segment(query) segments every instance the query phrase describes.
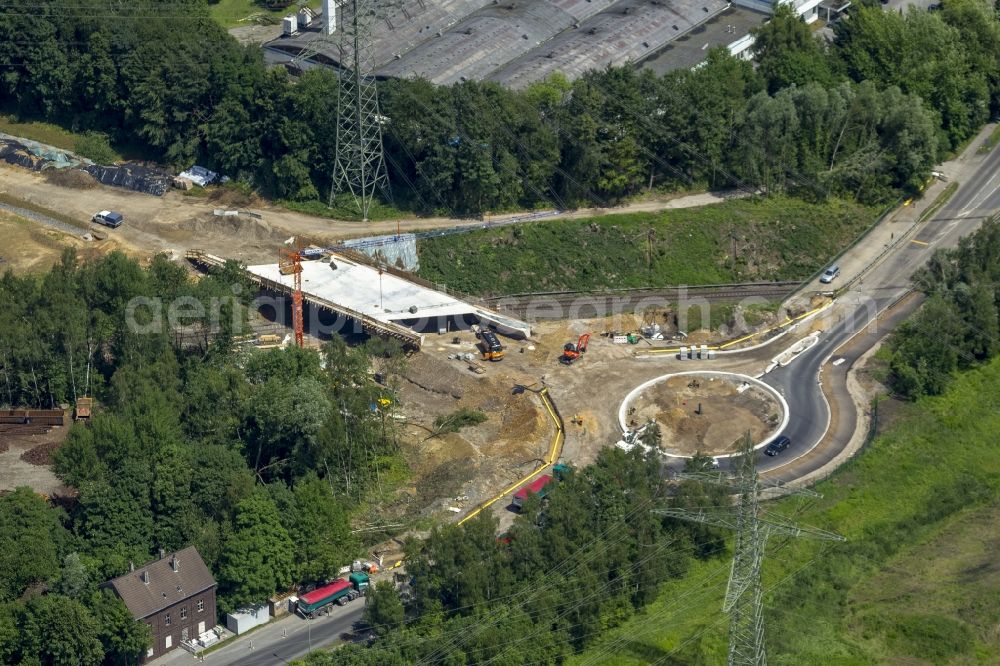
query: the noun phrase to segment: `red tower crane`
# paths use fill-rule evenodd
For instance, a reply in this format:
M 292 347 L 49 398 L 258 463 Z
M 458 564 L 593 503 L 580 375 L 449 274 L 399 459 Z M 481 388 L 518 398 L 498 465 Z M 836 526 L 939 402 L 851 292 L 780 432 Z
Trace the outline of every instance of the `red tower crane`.
M 279 253 L 279 272 L 283 275 L 293 275 L 294 286 L 292 308 L 292 320 L 296 345 L 300 348 L 304 346 L 304 334 L 302 296 L 302 260 L 301 249 L 280 248 Z

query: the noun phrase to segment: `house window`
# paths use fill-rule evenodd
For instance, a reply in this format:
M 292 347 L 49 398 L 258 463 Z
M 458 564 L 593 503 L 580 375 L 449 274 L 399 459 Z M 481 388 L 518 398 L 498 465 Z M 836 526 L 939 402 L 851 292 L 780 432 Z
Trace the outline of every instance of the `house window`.
M 198 600 L 197 603 L 197 611 L 199 612 L 203 612 L 204 610 L 204 600 Z
M 166 626 L 170 626 L 171 624 L 171 618 L 169 613 L 165 613 L 164 616 L 164 625 Z
M 165 649 L 168 649 L 172 647 L 172 637 L 173 636 L 169 635 L 165 637 Z
M 187 607 L 181 607 L 180 612 L 180 619 L 183 620 L 187 619 L 188 615 L 188 612 Z
M 146 657 L 152 657 L 154 653 L 154 649 L 155 648 L 151 647 L 147 649 Z

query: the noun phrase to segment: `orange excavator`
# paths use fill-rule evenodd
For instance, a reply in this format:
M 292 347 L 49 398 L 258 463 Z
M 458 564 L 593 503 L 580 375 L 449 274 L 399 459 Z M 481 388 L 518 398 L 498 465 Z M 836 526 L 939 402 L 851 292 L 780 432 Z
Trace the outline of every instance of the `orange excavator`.
M 560 358 L 560 362 L 566 365 L 570 365 L 579 358 L 582 354 L 586 352 L 591 333 L 584 333 L 579 338 L 576 344 L 568 343 L 564 346 L 564 352 Z

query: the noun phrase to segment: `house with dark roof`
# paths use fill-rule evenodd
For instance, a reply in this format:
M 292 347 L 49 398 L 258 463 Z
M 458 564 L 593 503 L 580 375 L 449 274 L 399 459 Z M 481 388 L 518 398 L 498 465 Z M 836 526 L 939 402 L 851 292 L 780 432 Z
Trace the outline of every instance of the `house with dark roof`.
M 183 641 L 193 641 L 216 625 L 216 582 L 195 548 L 189 547 L 170 554 L 161 554 L 160 558 L 140 568 L 133 568 L 126 574 L 105 583 L 120 597 L 136 619 L 150 625 L 153 639 L 143 661 L 152 660 L 180 646 Z

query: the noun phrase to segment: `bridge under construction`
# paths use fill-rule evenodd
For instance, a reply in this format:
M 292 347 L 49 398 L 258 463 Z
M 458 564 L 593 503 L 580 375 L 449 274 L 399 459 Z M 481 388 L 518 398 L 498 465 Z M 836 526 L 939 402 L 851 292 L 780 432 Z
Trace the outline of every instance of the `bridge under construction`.
M 360 257 L 335 254 L 320 259 L 302 262 L 302 301 L 314 308 L 355 322 L 367 334 L 400 340 L 407 347 L 418 349 L 423 345 L 425 333 L 431 332 L 441 334 L 470 328 L 474 324 L 487 326 L 509 337 L 528 338 L 532 333 L 528 323 L 501 314 L 493 310 L 457 297 L 395 269 L 370 265 Z M 245 267 L 244 272 L 247 279 L 268 292 L 291 297 L 294 291 L 293 276 L 281 274 L 278 263 Z M 217 268 L 225 264 L 226 259 L 197 250 L 190 250 L 186 256 L 189 261 L 203 269 Z

